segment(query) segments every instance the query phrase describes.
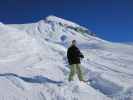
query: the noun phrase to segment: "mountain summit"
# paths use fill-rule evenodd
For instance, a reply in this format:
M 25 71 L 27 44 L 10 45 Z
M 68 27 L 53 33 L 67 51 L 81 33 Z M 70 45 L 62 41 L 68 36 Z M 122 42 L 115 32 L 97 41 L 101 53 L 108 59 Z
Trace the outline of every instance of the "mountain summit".
M 119 43 L 114 43 L 104 40 L 92 35 L 90 30 L 75 23 L 59 18 L 55 16 L 48 16 L 45 20 L 41 20 L 35 23 L 21 24 L 10 24 L 6 25 L 1 23 L 0 26 L 0 100 L 88 100 L 88 98 L 92 100 L 133 100 L 133 66 L 133 46 L 123 44 Z M 73 39 L 77 40 L 77 45 L 83 53 L 85 57 L 82 61 L 82 66 L 85 78 L 90 81 L 86 84 L 82 84 L 76 79 L 72 82 L 68 82 L 69 65 L 67 61 L 66 56 L 67 49 L 71 43 Z
M 66 25 L 75 27 L 79 27 L 79 25 L 75 23 L 71 22 L 67 20 L 65 20 L 61 18 L 54 16 L 48 16 L 47 18 L 46 16 L 46 21 L 49 21 L 58 23 Z

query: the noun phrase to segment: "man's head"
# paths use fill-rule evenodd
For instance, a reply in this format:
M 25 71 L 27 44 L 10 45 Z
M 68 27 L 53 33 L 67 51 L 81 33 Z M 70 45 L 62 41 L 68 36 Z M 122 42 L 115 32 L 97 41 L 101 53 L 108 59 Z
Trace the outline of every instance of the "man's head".
M 76 40 L 72 40 L 72 45 L 76 45 Z

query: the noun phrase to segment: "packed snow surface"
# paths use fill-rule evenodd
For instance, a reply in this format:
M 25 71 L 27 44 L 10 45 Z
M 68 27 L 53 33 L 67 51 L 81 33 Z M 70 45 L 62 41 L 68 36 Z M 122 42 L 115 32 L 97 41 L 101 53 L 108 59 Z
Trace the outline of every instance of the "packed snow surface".
M 54 16 L 50 16 L 43 20 L 35 23 L 21 24 L 12 24 L 6 25 L 0 22 L 0 100 L 133 100 L 133 46 L 119 43 L 114 43 L 89 35 L 91 32 L 90 30 L 75 23 Z M 82 61 L 82 67 L 84 76 L 86 80 L 89 80 L 88 83 L 83 83 L 78 80 L 76 76 L 74 81 L 70 82 L 67 81 L 68 77 L 70 71 L 66 56 L 66 52 L 70 44 L 73 39 L 77 40 L 77 45 L 81 50 L 85 57 Z

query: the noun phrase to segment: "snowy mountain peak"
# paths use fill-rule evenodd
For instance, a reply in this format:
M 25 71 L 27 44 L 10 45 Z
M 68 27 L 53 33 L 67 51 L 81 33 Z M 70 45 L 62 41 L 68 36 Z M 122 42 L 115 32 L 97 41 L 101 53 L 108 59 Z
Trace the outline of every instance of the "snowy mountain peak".
M 46 21 L 51 22 L 52 22 L 62 25 L 66 27 L 73 28 L 79 28 L 86 31 L 90 31 L 88 29 L 73 22 L 66 20 L 62 18 L 60 18 L 52 15 L 47 17 L 46 16 Z
M 71 22 L 67 20 L 65 20 L 61 18 L 51 15 L 51 16 L 46 17 L 46 21 L 49 21 L 59 23 L 65 25 L 76 27 L 79 27 L 79 25 L 75 23 Z
M 74 23 L 54 16 L 50 16 L 45 19 L 35 23 L 23 24 L 19 24 L 7 25 L 0 23 L 0 100 L 88 100 L 89 97 L 92 100 L 133 100 L 133 53 L 133 48 L 132 46 L 105 41 L 95 36 L 89 35 L 89 30 Z M 82 66 L 81 66 L 85 80 L 89 80 L 88 84 L 82 84 L 76 79 L 72 82 L 67 81 L 70 71 L 67 59 L 67 49 L 69 44 L 73 39 L 77 40 L 77 45 L 85 57 L 81 62 Z
M 40 20 L 39 22 L 27 24 L 21 24 L 17 25 L 19 24 L 8 25 L 10 26 L 18 29 L 21 30 L 25 31 L 30 35 L 35 38 L 38 38 L 38 41 L 42 41 L 47 40 L 53 42 L 64 44 L 69 44 L 71 40 L 76 39 L 78 41 L 84 41 L 85 43 L 85 38 L 86 40 L 89 36 L 90 38 L 91 31 L 88 30 L 88 29 L 81 26 L 77 24 L 70 21 L 65 20 L 61 18 L 54 16 L 49 16 L 44 20 Z

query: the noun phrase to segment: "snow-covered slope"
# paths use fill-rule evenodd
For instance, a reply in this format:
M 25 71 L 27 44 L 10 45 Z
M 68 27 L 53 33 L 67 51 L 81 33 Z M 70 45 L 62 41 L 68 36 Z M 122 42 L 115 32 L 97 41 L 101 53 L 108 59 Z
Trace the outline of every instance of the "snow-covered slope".
M 133 46 L 117 43 L 112 43 L 90 35 L 91 31 L 86 28 L 79 25 L 75 23 L 53 16 L 49 16 L 44 20 L 35 23 L 23 24 L 18 24 L 8 25 L 0 24 L 0 100 L 89 100 L 87 99 L 96 100 L 133 100 L 133 64 Z M 85 58 L 82 62 L 82 66 L 85 78 L 90 80 L 88 84 L 84 84 L 80 83 L 77 79 L 73 82 L 69 83 L 67 80 L 69 72 L 69 67 L 67 62 L 66 55 L 67 48 L 70 44 L 73 39 L 77 40 L 79 47 L 85 56 Z

